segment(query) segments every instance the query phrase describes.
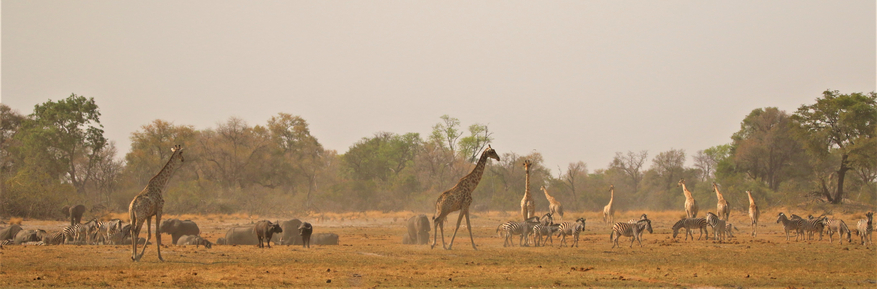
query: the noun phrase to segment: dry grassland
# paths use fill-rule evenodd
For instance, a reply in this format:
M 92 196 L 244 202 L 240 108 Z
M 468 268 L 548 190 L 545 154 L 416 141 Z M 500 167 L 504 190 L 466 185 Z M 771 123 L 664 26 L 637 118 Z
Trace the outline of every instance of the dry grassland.
M 315 246 L 309 249 L 277 245 L 270 249 L 259 249 L 254 246 L 215 246 L 211 249 L 171 245 L 161 249 L 166 262 L 158 262 L 155 245 L 149 246 L 141 262 L 130 262 L 130 246 L 5 246 L 0 252 L 0 288 L 30 287 L 338 287 L 678 287 L 848 287 L 877 287 L 877 248 L 864 245 L 822 241 L 786 241 L 780 225 L 776 224 L 776 212 L 763 213 L 758 238 L 749 237 L 748 218 L 742 214 L 733 214 L 731 220 L 740 230 L 730 242 L 672 240 L 670 227 L 682 212 L 649 212 L 656 232 L 644 235 L 643 247 L 629 247 L 629 238 L 622 238 L 622 248 L 612 249 L 608 239 L 610 225 L 601 223 L 599 213 L 567 214 L 568 221 L 584 215 L 589 221 L 579 248 L 558 248 L 558 239 L 553 247 L 502 247 L 503 240 L 496 236 L 495 229 L 501 222 L 516 218 L 513 212 L 474 213 L 472 218 L 477 252 L 471 248 L 465 225 L 461 226 L 452 250 L 433 249 L 422 245 L 401 245 L 406 218 L 415 214 L 410 212 L 386 213 L 368 212 L 361 213 L 312 215 L 304 219 L 315 224 L 315 232 L 334 232 L 340 236 L 340 246 Z M 262 219 L 290 219 L 247 215 L 186 215 L 164 217 L 196 220 L 204 235 L 213 242 L 230 227 Z M 23 227 L 57 231 L 64 222 L 23 220 Z M 627 212 L 616 215 L 617 222 L 637 218 L 641 212 Z M 862 214 L 840 215 L 852 228 Z M 452 214 L 445 233 L 449 242 L 457 215 Z M 170 235 L 161 239 L 169 244 Z

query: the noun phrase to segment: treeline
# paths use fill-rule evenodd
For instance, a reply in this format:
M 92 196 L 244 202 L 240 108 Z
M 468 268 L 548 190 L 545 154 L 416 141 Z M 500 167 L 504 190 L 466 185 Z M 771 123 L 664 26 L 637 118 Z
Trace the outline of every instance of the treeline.
M 307 211 L 413 210 L 431 212 L 438 195 L 471 170 L 474 161 L 493 138 L 488 126 L 476 123 L 464 128 L 459 119 L 444 115 L 432 129 L 432 134 L 378 132 L 362 138 L 343 153 L 324 149 L 303 118 L 282 112 L 255 126 L 233 116 L 213 128 L 200 129 L 156 119 L 131 134 L 131 150 L 120 160 L 114 142 L 105 139 L 96 100 L 72 94 L 69 98 L 37 104 L 28 116 L 1 104 L 0 135 L 0 216 L 57 217 L 62 206 L 77 203 L 105 206 L 116 211 L 126 211 L 130 201 L 163 166 L 173 145 L 182 144 L 186 161 L 168 185 L 164 210 L 168 214 L 195 213 L 253 213 L 298 214 Z M 711 183 L 716 181 L 734 209 L 741 210 L 749 205 L 744 191 L 750 190 L 762 206 L 792 205 L 819 199 L 830 203 L 857 202 L 873 205 L 877 200 L 877 94 L 826 92 L 814 104 L 803 105 L 792 114 L 771 107 L 755 109 L 741 121 L 741 129 L 730 137 L 732 141 L 693 153 L 694 167 L 686 167 L 687 152 L 675 148 L 658 153 L 649 160 L 650 152 L 618 152 L 606 168 L 590 171 L 584 162 L 573 162 L 556 173 L 544 166 L 540 152 L 521 155 L 511 152 L 502 153 L 499 162 L 490 162 L 474 195 L 473 210 L 518 210 L 525 184 L 523 160 L 531 160 L 531 190 L 538 207 L 548 207 L 541 188 L 545 188 L 570 211 L 598 210 L 609 201 L 608 185 L 615 185 L 617 209 L 681 210 L 684 198 L 676 183 L 682 178 L 701 204 L 715 204 Z M 502 152 L 502 143 L 492 146 Z

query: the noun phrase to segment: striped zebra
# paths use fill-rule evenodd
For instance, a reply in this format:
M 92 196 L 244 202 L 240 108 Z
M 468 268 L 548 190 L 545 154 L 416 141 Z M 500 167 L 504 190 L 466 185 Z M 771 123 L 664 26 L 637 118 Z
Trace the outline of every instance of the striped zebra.
M 727 228 L 725 221 L 720 219 L 717 215 L 711 212 L 708 212 L 706 218 L 708 223 L 713 229 L 714 236 L 714 240 L 724 241 L 725 237 L 725 232 Z
M 117 233 L 121 231 L 122 227 L 122 221 L 119 219 L 114 219 L 103 223 L 105 224 L 106 232 L 105 242 L 110 243 L 111 243 L 112 237 Z
M 788 242 L 790 239 L 789 231 L 795 230 L 796 234 L 796 242 L 803 233 L 803 219 L 797 218 L 793 219 L 789 219 L 784 213 L 780 212 L 777 219 L 776 223 L 782 223 L 784 228 L 784 229 Z
M 98 233 L 103 226 L 103 222 L 97 219 L 93 219 L 84 224 L 86 230 L 86 235 L 85 239 L 87 244 L 96 244 L 98 235 Z
M 823 215 L 815 218 L 811 215 L 809 215 L 807 220 L 803 220 L 802 225 L 802 230 L 806 233 L 808 241 L 814 238 L 815 233 L 819 233 L 819 240 L 821 241 L 823 238 L 824 229 L 825 227 L 823 221 L 828 218 Z
M 551 242 L 551 245 L 553 245 L 553 234 L 559 230 L 559 224 L 550 224 L 548 225 L 538 224 L 533 227 L 532 235 L 534 242 L 534 246 L 539 246 L 542 245 L 543 247 L 546 240 Z
M 678 231 L 683 228 L 685 229 L 685 240 L 687 240 L 690 235 L 693 241 L 694 239 L 692 231 L 696 229 L 700 232 L 698 239 L 699 241 L 701 237 L 703 237 L 704 233 L 708 234 L 707 228 L 708 224 L 705 218 L 685 218 L 678 221 L 674 224 L 672 228 L 673 232 L 673 239 L 678 235 Z
M 641 232 L 646 230 L 650 233 L 654 232 L 653 231 L 651 225 L 651 221 L 647 219 L 643 219 L 645 220 L 640 220 L 633 224 L 629 223 L 623 223 L 621 222 L 614 224 L 612 231 L 610 234 L 610 239 L 613 243 L 612 249 L 618 246 L 618 241 L 621 236 L 631 237 L 630 247 L 632 247 L 634 240 L 638 241 L 642 248 L 641 237 Z
M 61 245 L 65 243 L 65 239 L 66 235 L 63 229 L 62 231 L 60 231 L 44 237 L 43 239 L 43 243 L 47 245 Z
M 640 218 L 641 219 L 631 219 L 627 222 L 630 224 L 634 224 L 641 220 L 645 220 L 648 219 L 647 214 L 643 213 Z M 640 239 L 643 232 L 644 231 L 639 231 L 638 234 L 641 235 L 637 237 Z
M 843 220 L 828 219 L 823 219 L 823 224 L 827 231 L 829 237 L 830 243 L 833 243 L 833 236 L 835 232 L 839 234 L 840 245 L 843 241 L 843 235 L 846 234 L 847 236 L 848 243 L 851 243 L 851 232 L 850 230 Z
M 870 245 L 874 243 L 872 243 L 873 222 L 873 212 L 867 212 L 866 215 L 866 219 L 860 219 L 857 224 L 857 234 L 860 238 L 863 246 L 866 242 Z
M 579 218 L 574 222 L 562 222 L 559 226 L 557 235 L 562 237 L 559 247 L 563 247 L 565 243 L 566 236 L 570 235 L 574 237 L 573 245 L 570 246 L 578 247 L 578 244 L 580 232 L 584 231 L 586 226 L 586 222 L 585 218 Z
M 504 247 L 513 246 L 513 241 L 510 239 L 515 235 L 520 235 L 519 246 L 529 246 L 529 240 L 528 236 L 534 225 L 539 224 L 539 217 L 532 217 L 522 222 L 511 221 L 501 224 L 496 230 L 504 240 Z M 527 239 L 525 244 L 525 238 Z

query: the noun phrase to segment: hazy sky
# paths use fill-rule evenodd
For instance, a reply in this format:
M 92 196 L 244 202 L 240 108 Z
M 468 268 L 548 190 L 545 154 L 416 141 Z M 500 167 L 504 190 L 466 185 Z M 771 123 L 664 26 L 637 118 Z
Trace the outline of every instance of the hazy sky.
M 826 88 L 846 93 L 875 91 L 877 56 L 877 8 L 874 1 L 323 1 L 2 1 L 2 102 L 28 115 L 36 104 L 65 98 L 72 93 L 97 99 L 107 137 L 116 142 L 122 157 L 130 148 L 130 134 L 156 118 L 201 129 L 214 128 L 234 115 L 255 126 L 282 112 L 301 116 L 309 122 L 312 134 L 327 148 L 344 153 L 355 142 L 382 130 L 395 133 L 418 132 L 425 138 L 444 113 L 460 119 L 464 128 L 474 123 L 488 124 L 494 135 L 493 147 L 502 153 L 542 153 L 549 169 L 583 160 L 591 170 L 606 167 L 616 152 L 648 150 L 650 157 L 672 148 L 685 149 L 689 159 L 699 150 L 728 142 L 744 117 L 755 108 L 773 106 L 789 112 L 815 101 Z

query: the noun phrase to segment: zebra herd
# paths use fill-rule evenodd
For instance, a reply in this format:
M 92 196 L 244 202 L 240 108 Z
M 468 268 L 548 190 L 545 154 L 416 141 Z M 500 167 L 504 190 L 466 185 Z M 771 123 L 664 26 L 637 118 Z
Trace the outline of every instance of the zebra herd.
M 500 224 L 495 231 L 504 239 L 503 247 L 514 246 L 512 236 L 519 236 L 518 246 L 544 246 L 548 241 L 553 245 L 553 236 L 562 237 L 560 247 L 564 246 L 567 235 L 574 238 L 570 247 L 578 247 L 579 235 L 585 228 L 585 218 L 580 218 L 573 222 L 554 223 L 551 212 L 540 217 L 534 217 L 520 222 L 512 221 Z M 793 214 L 790 218 L 780 211 L 778 215 L 777 223 L 782 223 L 787 240 L 790 240 L 790 231 L 796 232 L 796 241 L 800 239 L 812 240 L 818 232 L 821 241 L 824 234 L 828 234 L 829 242 L 833 243 L 835 233 L 843 244 L 844 237 L 848 242 L 852 242 L 852 231 L 843 220 L 829 218 L 824 215 L 817 217 L 811 215 L 806 219 Z M 712 239 L 718 241 L 724 241 L 734 237 L 733 231 L 739 231 L 734 225 L 712 212 L 708 212 L 706 217 L 700 218 L 681 218 L 671 227 L 674 240 L 682 229 L 686 240 L 690 237 L 694 240 L 693 232 L 698 230 L 699 234 L 697 240 L 710 238 L 709 230 L 712 229 Z M 640 218 L 613 224 L 609 239 L 613 244 L 612 248 L 619 246 L 618 241 L 622 236 L 631 238 L 630 248 L 636 240 L 642 248 L 642 233 L 646 231 L 653 233 L 652 222 L 645 213 Z M 871 244 L 871 236 L 873 229 L 873 212 L 868 212 L 865 219 L 859 220 L 856 226 L 856 233 L 860 238 L 861 244 Z
M 846 234 L 847 243 L 852 243 L 852 231 L 843 220 L 837 219 L 831 219 L 824 215 L 817 217 L 810 215 L 805 219 L 794 214 L 789 217 L 780 211 L 776 223 L 782 223 L 787 241 L 790 241 L 790 232 L 795 231 L 795 241 L 802 240 L 813 240 L 818 232 L 820 242 L 823 238 L 823 236 L 826 231 L 829 237 L 829 242 L 833 243 L 834 234 L 837 234 L 841 245 Z M 865 214 L 866 218 L 858 221 L 856 228 L 856 232 L 862 244 L 872 244 L 871 236 L 873 229 L 873 212 L 869 212 Z
M 130 224 L 122 225 L 121 219 L 115 219 L 108 221 L 101 221 L 97 219 L 93 219 L 85 223 L 77 223 L 66 226 L 58 232 L 47 235 L 42 238 L 43 245 L 80 244 L 86 244 L 93 245 L 104 244 L 113 245 L 122 244 L 124 239 L 130 236 Z

